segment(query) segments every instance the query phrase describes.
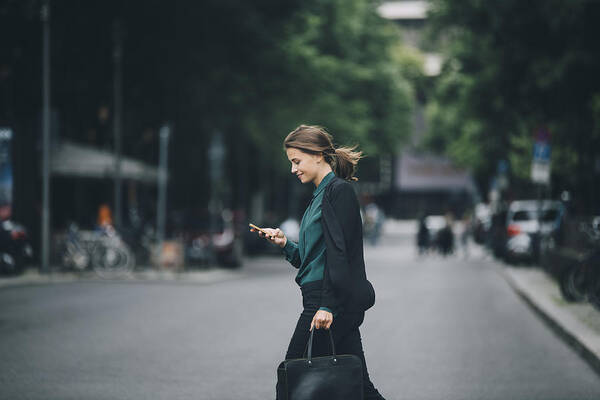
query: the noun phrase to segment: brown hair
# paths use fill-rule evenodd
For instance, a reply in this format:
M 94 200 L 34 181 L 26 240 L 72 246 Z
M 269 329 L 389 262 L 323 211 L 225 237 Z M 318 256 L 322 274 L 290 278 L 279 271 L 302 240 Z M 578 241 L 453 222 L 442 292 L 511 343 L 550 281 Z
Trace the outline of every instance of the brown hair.
M 362 157 L 362 151 L 355 151 L 357 145 L 350 147 L 340 147 L 336 148 L 333 143 L 333 138 L 323 127 L 306 125 L 301 125 L 288 134 L 284 141 L 284 149 L 291 148 L 296 148 L 310 154 L 323 154 L 325 160 L 332 168 L 335 175 L 344 179 L 357 181 L 359 179 L 354 176 L 358 162 Z

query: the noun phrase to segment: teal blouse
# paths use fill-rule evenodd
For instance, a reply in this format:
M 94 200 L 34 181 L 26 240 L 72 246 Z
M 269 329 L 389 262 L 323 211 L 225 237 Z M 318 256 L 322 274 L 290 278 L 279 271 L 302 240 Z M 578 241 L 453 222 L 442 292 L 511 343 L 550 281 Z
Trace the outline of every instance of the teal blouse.
M 323 279 L 325 266 L 326 254 L 325 256 L 326 246 L 323 237 L 321 221 L 321 206 L 325 188 L 330 181 L 334 178 L 335 174 L 331 172 L 323 178 L 318 187 L 314 190 L 312 198 L 303 216 L 300 227 L 299 240 L 297 244 L 289 240 L 287 242 L 283 249 L 287 261 L 295 265 L 294 261 L 298 256 L 300 261 L 297 275 L 295 279 L 299 286 L 311 282 Z M 325 307 L 319 308 L 331 312 L 331 310 Z

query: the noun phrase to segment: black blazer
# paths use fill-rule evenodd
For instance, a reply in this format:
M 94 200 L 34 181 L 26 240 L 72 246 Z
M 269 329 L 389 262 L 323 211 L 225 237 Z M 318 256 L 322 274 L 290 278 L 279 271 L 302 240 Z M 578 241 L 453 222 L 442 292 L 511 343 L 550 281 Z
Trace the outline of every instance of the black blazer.
M 326 261 L 321 306 L 330 308 L 336 313 L 343 311 L 365 311 L 375 304 L 375 293 L 372 284 L 367 280 L 363 252 L 362 220 L 360 214 L 360 206 L 356 195 L 350 183 L 336 176 L 328 185 L 325 190 L 322 202 L 322 226 L 326 247 Z

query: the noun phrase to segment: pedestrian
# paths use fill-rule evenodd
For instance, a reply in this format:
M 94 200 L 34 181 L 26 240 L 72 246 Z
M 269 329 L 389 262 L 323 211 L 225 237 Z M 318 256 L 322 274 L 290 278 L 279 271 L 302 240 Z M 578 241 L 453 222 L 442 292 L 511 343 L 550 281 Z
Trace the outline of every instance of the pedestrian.
M 334 147 L 332 137 L 323 127 L 300 125 L 284 139 L 284 148 L 291 165 L 291 172 L 303 183 L 313 183 L 316 187 L 302 219 L 298 244 L 288 240 L 281 229 L 267 228 L 260 235 L 282 248 L 286 259 L 298 270 L 295 280 L 300 287 L 304 309 L 299 318 L 287 349 L 285 359 L 303 358 L 311 329 L 315 329 L 313 356 L 332 354 L 326 330 L 331 329 L 337 353 L 357 355 L 362 363 L 364 399 L 384 399 L 371 382 L 367 369 L 359 329 L 364 319 L 365 311 L 374 305 L 375 299 L 374 289 L 366 277 L 363 253 L 363 240 L 359 202 L 350 181 L 356 181 L 354 174 L 362 152 L 355 151 L 356 147 Z
M 362 225 L 369 228 L 368 233 L 364 235 L 367 236 L 369 243 L 373 246 L 377 245 L 381 232 L 382 227 L 385 217 L 383 211 L 379 208 L 375 202 L 371 201 L 365 205 L 364 210 L 365 222 L 367 223 Z
M 462 221 L 462 228 L 460 232 L 460 236 L 461 246 L 463 253 L 464 258 L 469 258 L 469 237 L 471 236 L 472 226 L 472 220 L 470 212 L 466 211 L 463 216 Z
M 426 215 L 422 215 L 419 219 L 419 222 L 417 235 L 417 239 L 418 255 L 424 255 L 429 248 L 430 244 L 430 235 L 429 230 L 426 223 Z
M 440 230 L 438 234 L 439 238 L 439 249 L 442 255 L 445 257 L 453 253 L 454 249 L 454 243 L 453 222 L 454 218 L 452 213 L 448 212 L 445 216 L 445 226 Z

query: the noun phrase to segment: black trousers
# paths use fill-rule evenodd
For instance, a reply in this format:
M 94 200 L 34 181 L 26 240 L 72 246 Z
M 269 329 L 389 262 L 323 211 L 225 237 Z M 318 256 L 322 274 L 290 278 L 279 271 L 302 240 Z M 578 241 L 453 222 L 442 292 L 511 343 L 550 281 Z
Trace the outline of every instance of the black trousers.
M 370 380 L 365 360 L 359 328 L 364 318 L 364 312 L 342 312 L 334 317 L 331 328 L 337 354 L 352 354 L 357 356 L 361 359 L 363 367 L 364 400 L 385 400 L 379 393 Z M 322 281 L 308 282 L 301 287 L 304 309 L 300 315 L 286 354 L 285 359 L 303 358 L 305 353 L 310 332 L 310 327 L 312 320 L 320 305 Z M 313 343 L 313 357 L 331 355 L 329 335 L 325 329 L 320 329 L 315 332 Z

